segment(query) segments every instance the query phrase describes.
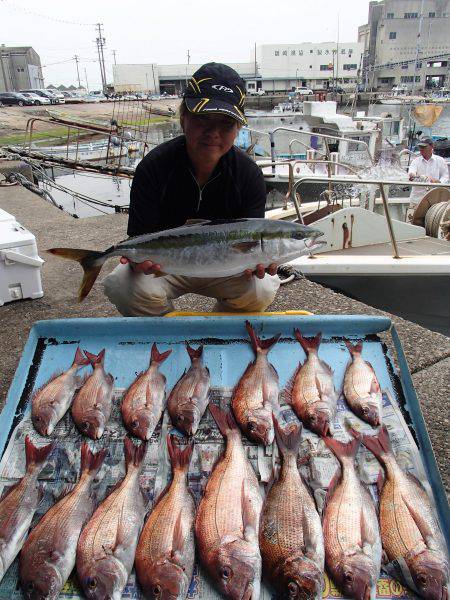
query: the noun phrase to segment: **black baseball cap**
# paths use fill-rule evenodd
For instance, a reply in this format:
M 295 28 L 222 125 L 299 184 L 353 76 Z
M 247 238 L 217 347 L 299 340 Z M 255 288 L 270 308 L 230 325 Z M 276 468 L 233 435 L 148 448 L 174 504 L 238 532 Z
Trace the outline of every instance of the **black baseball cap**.
M 424 147 L 428 145 L 434 145 L 434 141 L 431 137 L 427 136 L 423 136 L 419 139 L 418 144 L 419 147 Z
M 245 89 L 245 83 L 235 70 L 224 64 L 212 62 L 204 65 L 197 70 L 189 80 L 183 96 L 187 109 L 193 114 L 210 114 L 217 113 L 227 115 L 244 125 L 248 124 L 244 113 Z

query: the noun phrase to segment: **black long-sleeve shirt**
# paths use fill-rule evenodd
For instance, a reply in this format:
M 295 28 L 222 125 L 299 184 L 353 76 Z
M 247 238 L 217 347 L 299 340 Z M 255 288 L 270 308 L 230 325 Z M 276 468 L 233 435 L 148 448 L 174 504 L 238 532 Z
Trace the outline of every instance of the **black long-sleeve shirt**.
M 249 156 L 234 146 L 222 157 L 213 173 L 201 190 L 198 184 L 187 154 L 185 136 L 181 135 L 160 145 L 148 153 L 137 167 L 131 189 L 128 228 L 128 235 L 133 236 L 171 228 L 183 225 L 188 219 L 218 219 L 263 218 L 266 199 L 266 190 L 262 171 Z

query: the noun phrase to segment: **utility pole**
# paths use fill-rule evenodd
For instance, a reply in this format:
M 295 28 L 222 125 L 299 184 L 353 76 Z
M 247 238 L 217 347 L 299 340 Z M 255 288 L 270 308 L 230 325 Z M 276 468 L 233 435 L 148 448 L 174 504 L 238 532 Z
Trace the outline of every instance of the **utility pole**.
M 86 67 L 84 69 L 86 85 L 86 89 L 89 94 L 89 87 L 87 74 Z
M 154 89 L 155 94 L 157 91 L 157 89 L 155 77 L 154 65 L 153 63 L 151 64 L 152 68 L 153 79 Z
M 101 75 L 103 92 L 106 93 L 106 76 L 104 56 L 103 49 L 106 44 L 105 38 L 103 36 L 102 28 L 103 24 L 97 22 L 96 26 L 98 30 L 98 36 L 96 39 Z
M 78 83 L 78 87 L 81 88 L 81 84 L 79 70 L 78 61 L 79 63 L 79 58 L 76 54 L 74 57 L 74 58 L 76 65 L 77 75 Z
M 416 56 L 414 68 L 414 72 L 411 90 L 412 95 L 414 92 L 416 80 L 416 76 L 419 59 L 419 55 L 421 51 L 421 36 L 423 21 L 424 4 L 424 0 L 422 0 L 421 5 L 421 10 L 419 22 L 416 51 Z
M 187 63 L 189 66 L 190 62 L 190 53 L 188 48 L 187 53 Z
M 116 50 L 112 50 L 112 52 L 114 60 L 114 65 L 118 64 L 116 62 Z
M 335 90 L 334 90 L 336 93 L 336 89 L 339 82 L 339 47 L 340 27 L 339 18 L 339 14 L 338 12 L 337 19 L 337 34 L 336 55 L 336 77 L 335 82 L 336 80 L 335 86 Z

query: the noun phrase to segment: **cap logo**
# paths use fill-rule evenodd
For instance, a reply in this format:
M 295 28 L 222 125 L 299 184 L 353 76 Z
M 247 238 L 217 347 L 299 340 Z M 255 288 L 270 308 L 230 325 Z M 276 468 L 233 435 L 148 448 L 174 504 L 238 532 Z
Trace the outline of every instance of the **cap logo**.
M 218 91 L 223 91 L 229 93 L 234 93 L 233 90 L 225 86 L 216 84 L 214 85 L 211 86 L 211 87 Z

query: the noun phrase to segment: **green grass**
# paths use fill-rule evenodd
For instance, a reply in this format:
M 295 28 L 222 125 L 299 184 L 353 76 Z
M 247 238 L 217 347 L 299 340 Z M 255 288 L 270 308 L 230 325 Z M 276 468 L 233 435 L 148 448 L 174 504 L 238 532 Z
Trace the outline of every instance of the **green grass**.
M 57 128 L 53 128 L 50 130 L 33 132 L 32 138 L 32 142 L 44 141 L 58 139 L 67 139 L 67 127 L 61 127 Z M 25 140 L 28 141 L 29 137 L 25 132 L 21 133 L 9 135 L 0 136 L 0 146 L 13 145 L 17 145 L 22 144 Z M 75 140 L 77 135 L 71 134 L 69 139 Z M 80 139 L 83 137 L 80 134 Z
M 140 126 L 154 123 L 158 123 L 170 121 L 171 117 L 159 116 L 152 117 L 148 117 L 131 121 L 127 120 L 120 121 L 118 125 Z

